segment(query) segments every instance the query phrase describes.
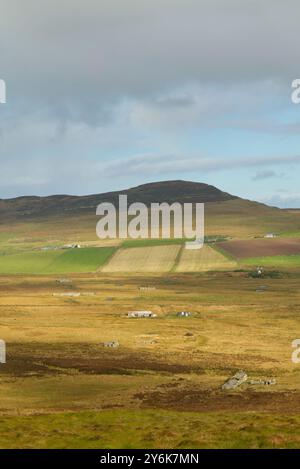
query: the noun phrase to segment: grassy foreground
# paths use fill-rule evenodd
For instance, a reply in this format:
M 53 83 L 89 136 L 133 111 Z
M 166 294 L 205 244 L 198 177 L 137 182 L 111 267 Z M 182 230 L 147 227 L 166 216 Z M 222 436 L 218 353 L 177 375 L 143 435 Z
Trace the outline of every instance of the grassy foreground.
M 7 343 L 7 363 L 0 365 L 0 448 L 156 448 L 242 448 L 299 447 L 300 401 L 300 367 L 291 361 L 292 341 L 298 337 L 300 293 L 299 288 L 300 273 L 288 273 L 279 278 L 252 279 L 244 272 L 228 272 L 139 276 L 112 275 L 99 273 L 70 275 L 71 284 L 57 284 L 55 276 L 0 276 L 0 305 L 1 313 L 0 336 Z M 220 386 L 239 369 L 245 370 L 251 379 L 276 378 L 276 386 L 265 386 L 246 384 L 234 392 L 224 392 Z M 158 315 L 153 319 L 129 319 L 126 314 L 129 309 L 150 309 Z M 82 293 L 76 299 L 52 294 L 71 290 Z M 115 349 L 104 348 L 102 342 L 118 339 L 120 346 Z M 178 310 L 192 311 L 192 317 L 182 318 L 175 315 Z M 256 290 L 264 284 L 263 294 Z M 140 287 L 151 286 L 150 291 Z
M 135 449 L 142 448 L 246 448 L 295 448 L 299 447 L 299 435 L 300 415 L 262 414 L 251 414 L 209 413 L 195 414 L 184 412 L 148 410 L 140 411 L 111 411 L 68 413 L 19 417 L 0 417 L 1 426 L 0 447 L 5 448 L 86 448 L 90 449 L 109 448 L 131 448 Z

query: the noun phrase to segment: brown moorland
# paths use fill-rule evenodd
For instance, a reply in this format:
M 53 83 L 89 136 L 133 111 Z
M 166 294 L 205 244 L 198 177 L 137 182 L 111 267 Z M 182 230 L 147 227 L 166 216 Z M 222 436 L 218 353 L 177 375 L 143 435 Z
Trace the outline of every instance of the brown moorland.
M 262 239 L 240 240 L 236 240 L 225 242 L 218 244 L 224 251 L 237 258 L 242 258 L 266 256 L 287 255 L 300 254 L 300 238 L 276 238 L 274 239 Z

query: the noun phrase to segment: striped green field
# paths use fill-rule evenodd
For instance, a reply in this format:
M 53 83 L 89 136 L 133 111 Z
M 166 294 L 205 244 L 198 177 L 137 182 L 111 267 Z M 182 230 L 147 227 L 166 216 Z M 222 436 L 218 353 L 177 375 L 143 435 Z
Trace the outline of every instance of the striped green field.
M 47 273 L 60 273 L 83 272 L 90 272 L 95 271 L 105 264 L 113 253 L 114 253 L 115 249 L 114 247 L 108 247 L 106 248 L 89 248 L 73 249 L 65 252 L 55 259 L 54 262 L 47 267 Z
M 158 239 L 128 239 L 124 241 L 123 240 L 122 247 L 124 248 L 128 248 L 149 247 L 158 246 L 171 245 L 175 245 L 184 244 L 189 239 L 181 238 L 173 238 L 167 239 L 160 238 Z
M 0 256 L 0 274 L 48 274 L 80 272 L 90 272 L 95 271 L 101 267 L 109 258 L 114 252 L 116 248 L 110 247 L 105 248 L 87 248 L 67 250 L 62 252 L 62 250 L 41 252 L 39 251 L 25 252 L 17 254 L 7 255 Z
M 9 254 L 0 256 L 0 274 L 31 274 L 40 273 L 44 271 L 50 264 L 54 263 L 56 259 L 62 253 L 58 251 L 51 251 L 47 252 L 24 252 L 16 254 Z
M 161 273 L 174 271 L 179 272 L 201 272 L 213 270 L 223 270 L 235 268 L 236 262 L 227 258 L 221 253 L 206 244 L 201 250 L 188 250 L 181 244 L 170 243 L 165 245 L 141 247 L 95 247 L 76 249 L 45 251 L 25 251 L 21 253 L 0 255 L 0 274 L 45 274 L 78 273 L 101 271 L 110 273 L 119 272 L 131 273 L 138 272 L 145 272 Z
M 238 265 L 234 260 L 230 260 L 221 253 L 209 246 L 205 245 L 201 249 L 197 250 L 183 249 L 176 269 L 177 272 L 200 272 L 216 270 L 225 270 L 234 268 Z

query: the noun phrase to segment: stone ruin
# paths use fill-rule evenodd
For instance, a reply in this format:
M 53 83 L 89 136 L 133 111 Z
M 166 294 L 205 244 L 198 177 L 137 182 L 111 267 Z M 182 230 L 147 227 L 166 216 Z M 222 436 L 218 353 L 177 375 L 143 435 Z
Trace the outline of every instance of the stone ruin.
M 262 380 L 264 379 L 252 380 L 250 380 L 249 383 L 251 385 L 267 385 L 265 386 L 273 385 L 277 384 L 277 382 L 275 378 L 271 378 L 273 379 Z
M 109 341 L 107 342 L 103 342 L 103 347 L 111 348 L 115 348 L 119 347 L 119 342 L 117 341 Z
M 143 311 L 130 311 L 127 313 L 127 317 L 132 318 L 152 318 L 157 317 L 157 315 L 151 311 L 145 311 L 141 310 Z
M 59 279 L 58 280 L 57 278 L 56 283 L 61 284 L 71 284 L 72 282 L 72 280 L 67 278 L 61 278 Z
M 66 292 L 62 293 L 53 293 L 53 296 L 58 297 L 77 297 L 81 296 L 81 293 L 79 292 Z
M 254 385 L 266 385 L 266 386 L 278 384 L 275 378 L 267 379 L 254 379 L 248 380 L 248 376 L 246 372 L 242 371 L 239 371 L 222 385 L 222 389 L 225 390 L 229 390 L 234 389 L 247 382 L 247 384 Z

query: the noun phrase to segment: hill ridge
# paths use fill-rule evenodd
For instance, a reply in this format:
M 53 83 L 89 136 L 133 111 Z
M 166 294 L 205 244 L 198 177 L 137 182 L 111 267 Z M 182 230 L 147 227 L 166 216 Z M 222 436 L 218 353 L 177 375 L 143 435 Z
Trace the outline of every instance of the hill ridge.
M 23 196 L 10 199 L 0 199 L 0 217 L 38 217 L 68 212 L 80 213 L 84 211 L 94 213 L 98 204 L 102 202 L 110 202 L 118 206 L 118 196 L 121 194 L 128 196 L 128 203 L 137 202 L 142 202 L 149 206 L 152 202 L 156 202 L 160 203 L 164 202 L 171 203 L 176 202 L 185 203 L 190 202 L 194 203 L 199 202 L 207 203 L 214 202 L 222 202 L 239 198 L 210 185 L 204 183 L 178 180 L 151 182 L 126 189 L 82 196 L 62 194 L 63 195 L 37 196 Z

